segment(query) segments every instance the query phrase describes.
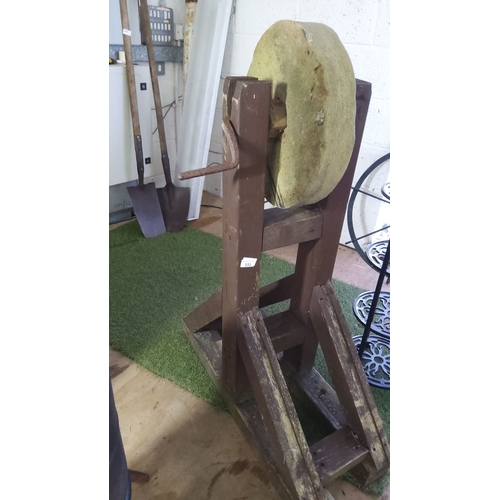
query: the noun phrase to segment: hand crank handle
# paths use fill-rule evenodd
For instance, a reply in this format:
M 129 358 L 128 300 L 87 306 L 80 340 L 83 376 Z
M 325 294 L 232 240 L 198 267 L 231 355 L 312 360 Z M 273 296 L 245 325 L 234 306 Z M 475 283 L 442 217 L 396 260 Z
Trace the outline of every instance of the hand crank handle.
M 239 164 L 239 153 L 237 141 L 235 133 L 229 117 L 225 117 L 222 122 L 222 129 L 226 139 L 230 155 L 230 161 L 222 164 L 216 165 L 184 172 L 179 174 L 179 180 L 186 180 L 198 177 L 222 172 L 236 168 Z

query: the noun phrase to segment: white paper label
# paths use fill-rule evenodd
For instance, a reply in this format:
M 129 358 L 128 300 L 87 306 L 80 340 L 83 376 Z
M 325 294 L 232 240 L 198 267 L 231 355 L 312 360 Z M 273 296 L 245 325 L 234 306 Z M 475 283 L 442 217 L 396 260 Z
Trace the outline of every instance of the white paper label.
M 131 36 L 131 31 L 127 29 L 123 29 L 123 34 L 129 36 Z
M 257 258 L 252 258 L 246 257 L 242 259 L 240 266 L 241 268 L 245 268 L 254 267 L 257 261 Z

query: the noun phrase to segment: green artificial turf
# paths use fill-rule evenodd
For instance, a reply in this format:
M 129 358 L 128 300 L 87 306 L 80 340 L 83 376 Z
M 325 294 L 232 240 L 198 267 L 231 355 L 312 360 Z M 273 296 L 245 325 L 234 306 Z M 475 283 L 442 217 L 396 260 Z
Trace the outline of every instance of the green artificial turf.
M 222 399 L 202 365 L 182 329 L 182 320 L 187 314 L 221 287 L 222 243 L 220 238 L 189 227 L 178 233 L 167 233 L 151 239 L 144 238 L 136 220 L 110 231 L 109 236 L 109 338 L 110 346 L 157 375 L 167 379 L 221 410 L 226 409 Z M 354 317 L 352 306 L 355 297 L 364 290 L 333 280 L 335 289 L 353 336 L 362 334 L 362 328 Z M 261 287 L 294 272 L 294 265 L 263 253 L 261 264 Z M 388 436 L 390 432 L 390 391 L 371 388 Z M 381 494 L 389 480 L 389 473 L 368 487 L 362 487 L 348 473 L 343 477 L 365 491 L 376 495 Z M 315 367 L 327 381 L 332 383 L 322 353 L 319 348 Z M 299 414 L 306 434 L 314 435 L 314 422 L 308 422 L 307 417 Z M 284 309 L 288 304 L 282 303 L 267 308 L 267 312 L 274 313 Z

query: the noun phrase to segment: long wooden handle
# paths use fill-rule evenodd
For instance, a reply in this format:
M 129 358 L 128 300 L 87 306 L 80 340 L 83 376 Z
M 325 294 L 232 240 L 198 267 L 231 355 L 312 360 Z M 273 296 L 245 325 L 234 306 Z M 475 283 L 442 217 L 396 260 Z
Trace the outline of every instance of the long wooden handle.
M 148 59 L 150 70 L 156 115 L 158 133 L 159 135 L 160 148 L 162 159 L 162 164 L 167 185 L 167 188 L 171 187 L 172 183 L 166 137 L 160 92 L 152 35 L 148 5 L 146 0 L 140 0 L 141 17 L 143 21 L 142 28 L 145 34 Z
M 128 85 L 134 140 L 134 144 L 140 185 L 144 184 L 144 167 L 139 117 L 138 103 L 137 98 L 135 77 L 133 65 L 133 61 L 131 37 L 127 4 L 127 0 L 120 0 L 120 8 L 124 47 L 126 62 L 126 69 Z

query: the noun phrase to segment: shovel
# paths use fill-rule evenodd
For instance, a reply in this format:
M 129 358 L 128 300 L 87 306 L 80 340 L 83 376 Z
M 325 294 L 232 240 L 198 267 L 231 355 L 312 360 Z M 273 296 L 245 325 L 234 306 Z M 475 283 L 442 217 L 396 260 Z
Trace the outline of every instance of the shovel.
M 177 232 L 181 230 L 185 227 L 189 209 L 190 201 L 190 187 L 176 187 L 172 181 L 170 163 L 168 154 L 167 145 L 158 79 L 157 69 L 154 51 L 148 5 L 146 0 L 140 0 L 140 5 L 142 22 L 141 26 L 144 31 L 146 43 L 152 84 L 160 146 L 162 165 L 166 181 L 166 185 L 162 188 L 157 188 L 157 193 L 167 232 Z
M 133 187 L 128 187 L 128 192 L 131 199 L 132 205 L 143 234 L 147 238 L 154 237 L 166 232 L 166 228 L 164 222 L 155 184 L 153 183 L 144 184 L 144 166 L 142 145 L 136 89 L 135 77 L 133 65 L 132 47 L 127 4 L 127 0 L 120 0 L 120 6 L 124 45 L 126 61 L 125 61 L 128 84 L 134 141 L 138 175 L 138 185 Z

